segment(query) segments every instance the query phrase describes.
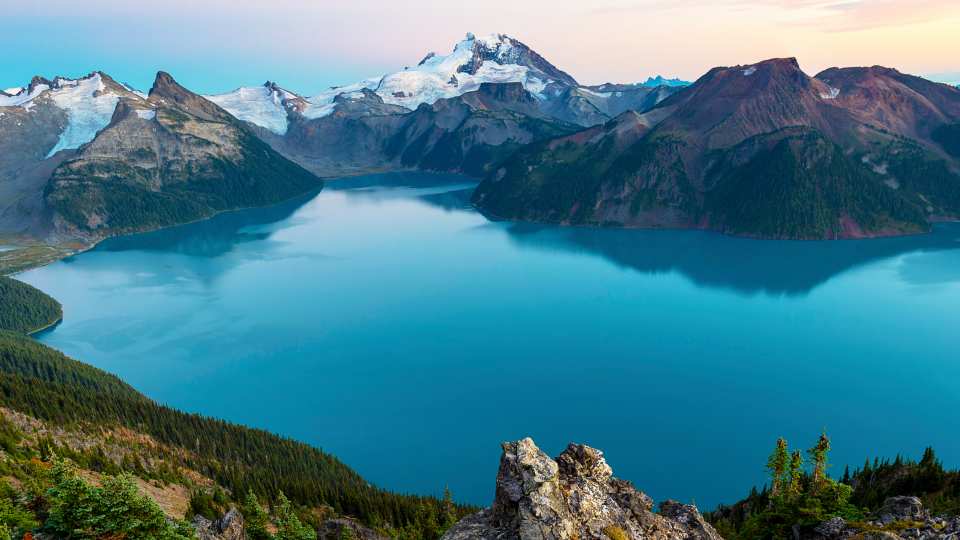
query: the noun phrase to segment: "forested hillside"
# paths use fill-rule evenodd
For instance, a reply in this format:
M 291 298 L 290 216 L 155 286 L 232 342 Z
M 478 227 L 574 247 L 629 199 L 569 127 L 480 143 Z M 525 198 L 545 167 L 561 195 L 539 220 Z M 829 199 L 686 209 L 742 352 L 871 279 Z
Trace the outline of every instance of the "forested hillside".
M 62 317 L 62 308 L 58 302 L 38 289 L 16 280 L 6 277 L 0 276 L 0 330 L 5 330 L 22 333 L 30 333 L 55 323 Z
M 469 510 L 435 498 L 399 495 L 374 487 L 334 457 L 308 445 L 268 433 L 197 415 L 188 414 L 155 403 L 112 375 L 67 357 L 22 335 L 2 330 L 0 334 L 0 406 L 26 414 L 51 424 L 89 431 L 118 427 L 148 436 L 168 449 L 160 453 L 165 469 L 194 471 L 222 486 L 234 502 L 239 502 L 245 494 L 252 493 L 262 500 L 275 502 L 282 493 L 299 509 L 326 508 L 334 515 L 352 516 L 369 526 L 408 538 L 437 538 L 443 526 Z M 143 472 L 145 468 L 138 458 L 118 467 L 125 472 Z M 78 459 L 87 465 L 100 463 L 103 468 L 104 460 L 87 456 Z M 107 470 L 117 470 L 114 463 Z

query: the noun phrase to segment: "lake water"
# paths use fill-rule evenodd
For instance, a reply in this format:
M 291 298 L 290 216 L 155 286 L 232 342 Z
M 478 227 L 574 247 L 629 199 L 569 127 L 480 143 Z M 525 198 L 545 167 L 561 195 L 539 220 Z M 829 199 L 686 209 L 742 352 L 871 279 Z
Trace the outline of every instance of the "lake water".
M 39 337 L 47 344 L 118 375 L 157 401 L 289 435 L 331 451 L 377 485 L 402 492 L 439 493 L 447 483 L 458 499 L 484 505 L 492 500 L 501 441 L 531 436 L 553 456 L 572 440 L 603 449 L 615 472 L 659 500 L 669 497 L 707 507 L 735 500 L 764 479 L 764 461 L 778 435 L 806 449 L 825 427 L 833 439 L 833 474 L 870 456 L 918 455 L 931 444 L 948 465 L 960 466 L 960 390 L 960 226 L 947 223 L 928 236 L 863 241 L 791 242 L 746 240 L 697 231 L 647 231 L 562 228 L 490 222 L 468 206 L 472 183 L 457 176 L 398 174 L 337 181 L 321 193 L 271 208 L 226 214 L 202 223 L 104 242 L 92 251 L 19 276 L 64 303 L 64 323 Z

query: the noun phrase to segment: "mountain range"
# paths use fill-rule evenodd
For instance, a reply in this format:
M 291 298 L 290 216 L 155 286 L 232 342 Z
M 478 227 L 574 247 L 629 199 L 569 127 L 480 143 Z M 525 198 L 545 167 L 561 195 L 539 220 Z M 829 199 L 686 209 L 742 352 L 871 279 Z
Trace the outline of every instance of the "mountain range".
M 960 90 L 885 68 L 833 68 L 810 78 L 793 59 L 776 59 L 745 66 L 714 68 L 692 84 L 658 76 L 639 83 L 583 85 L 515 38 L 500 34 L 479 37 L 469 34 L 448 55 L 428 54 L 416 66 L 305 97 L 274 82 L 217 95 L 198 96 L 161 71 L 148 93 L 142 93 L 98 71 L 80 79 L 35 77 L 27 87 L 0 91 L 0 237 L 87 245 L 105 237 L 200 219 L 225 210 L 270 204 L 322 186 L 324 178 L 394 170 L 454 171 L 482 179 L 473 203 L 491 217 L 577 225 L 708 228 L 732 234 L 776 238 L 837 238 L 903 234 L 927 231 L 933 221 L 956 218 L 960 211 Z
M 717 68 L 645 112 L 629 111 L 606 123 L 522 148 L 487 177 L 474 193 L 474 203 L 490 215 L 502 218 L 580 225 L 701 228 L 748 236 L 809 239 L 862 237 L 915 233 L 928 230 L 932 222 L 960 217 L 960 90 L 884 67 L 829 69 L 812 78 L 803 72 L 795 59 L 774 59 L 751 65 Z

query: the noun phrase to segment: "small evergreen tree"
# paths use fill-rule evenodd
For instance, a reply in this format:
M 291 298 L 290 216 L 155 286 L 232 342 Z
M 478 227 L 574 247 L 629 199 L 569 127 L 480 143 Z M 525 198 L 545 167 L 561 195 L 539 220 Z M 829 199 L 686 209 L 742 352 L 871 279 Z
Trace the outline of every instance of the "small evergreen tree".
M 788 494 L 791 498 L 800 495 L 802 488 L 801 484 L 803 473 L 803 459 L 802 454 L 798 449 L 792 453 L 789 468 L 789 479 Z
M 251 489 L 249 490 L 241 507 L 241 513 L 243 514 L 247 536 L 250 540 L 271 540 L 272 538 L 268 530 L 269 517 L 266 511 L 260 504 L 256 496 Z
M 279 492 L 275 513 L 274 523 L 277 529 L 275 540 L 316 540 L 316 532 L 308 526 L 302 524 L 295 512 L 290 502 L 283 492 Z
M 781 492 L 784 484 L 785 476 L 789 459 L 789 453 L 787 441 L 781 437 L 777 441 L 775 449 L 768 458 L 767 469 L 770 473 L 771 479 L 771 497 L 777 497 Z
M 813 493 L 818 492 L 824 485 L 827 479 L 826 472 L 828 465 L 827 457 L 828 453 L 831 448 L 830 441 L 825 432 L 820 435 L 820 436 L 815 446 L 808 450 L 808 454 L 813 465 L 813 469 L 811 487 Z
M 442 522 L 441 526 L 445 530 L 451 527 L 456 523 L 457 519 L 456 509 L 449 486 L 445 486 L 442 504 Z

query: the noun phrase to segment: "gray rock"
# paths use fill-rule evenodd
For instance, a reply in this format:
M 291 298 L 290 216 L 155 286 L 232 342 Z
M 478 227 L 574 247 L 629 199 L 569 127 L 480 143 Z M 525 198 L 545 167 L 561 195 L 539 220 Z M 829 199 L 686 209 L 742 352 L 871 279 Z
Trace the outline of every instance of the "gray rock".
M 325 520 L 318 531 L 318 540 L 338 540 L 343 537 L 343 532 L 345 529 L 349 530 L 348 536 L 356 540 L 388 540 L 386 537 L 367 527 L 366 527 L 351 519 L 345 518 L 337 518 Z
M 843 533 L 847 526 L 846 521 L 840 517 L 835 517 L 823 523 L 814 528 L 814 532 L 826 538 L 834 538 L 839 537 Z
M 630 538 L 659 540 L 676 539 L 703 540 L 722 540 L 715 530 L 705 522 L 695 506 L 669 501 L 662 503 L 660 514 L 653 513 L 651 498 L 638 491 L 628 482 L 615 478 L 601 451 L 587 446 L 572 444 L 555 460 L 543 453 L 530 438 L 504 444 L 492 507 L 465 518 L 451 528 L 444 536 L 444 540 L 546 540 Z
M 197 536 L 199 540 L 246 540 L 243 517 L 236 508 L 231 508 L 223 517 L 215 521 L 212 521 L 200 515 L 195 516 L 192 523 L 197 532 Z
M 880 523 L 887 524 L 897 521 L 910 520 L 922 521 L 929 518 L 929 513 L 924 510 L 920 499 L 913 496 L 900 496 L 887 498 L 878 514 Z

